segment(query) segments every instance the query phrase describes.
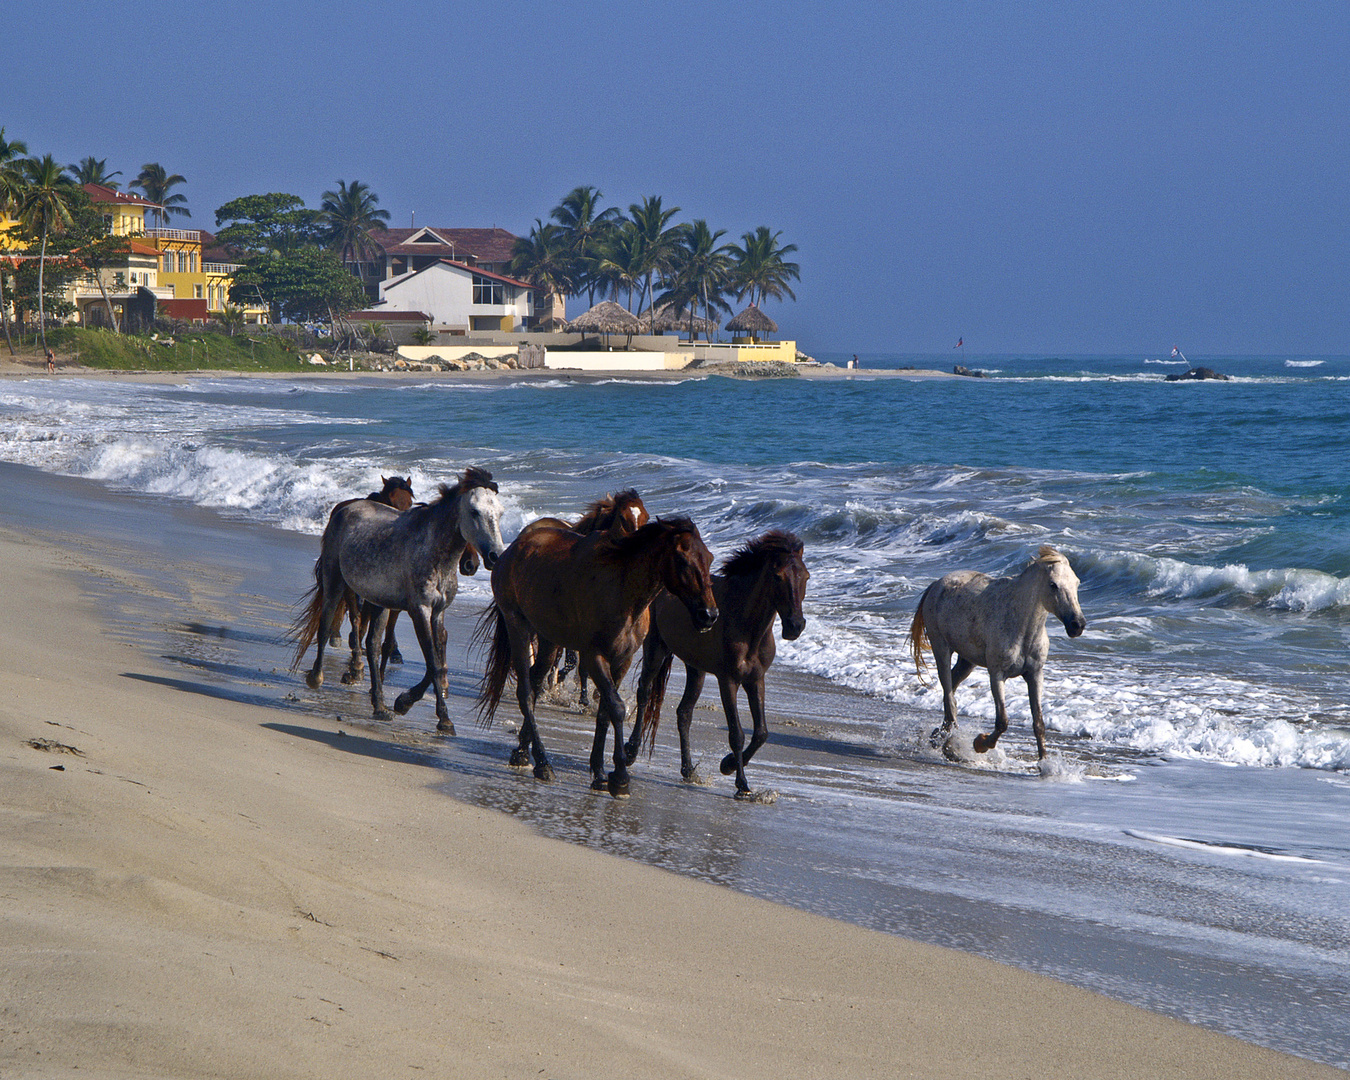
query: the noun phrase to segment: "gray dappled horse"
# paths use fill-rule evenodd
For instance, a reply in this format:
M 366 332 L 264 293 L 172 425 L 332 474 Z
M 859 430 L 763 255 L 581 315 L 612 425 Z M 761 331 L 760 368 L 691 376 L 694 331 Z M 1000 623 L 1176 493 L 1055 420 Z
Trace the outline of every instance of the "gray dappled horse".
M 490 472 L 470 466 L 455 486 L 442 485 L 436 501 L 400 512 L 368 500 L 356 500 L 336 510 L 324 535 L 308 605 L 293 627 L 298 644 L 294 666 L 298 666 L 310 643 L 318 640 L 315 661 L 305 679 L 314 690 L 323 683 L 322 658 L 341 604 L 362 598 L 366 656 L 371 676 L 371 700 L 376 719 L 391 718 L 384 704 L 381 666 L 374 650 L 383 639 L 390 609 L 409 612 L 426 662 L 424 679 L 397 697 L 394 708 L 401 715 L 423 696 L 429 684 L 434 689 L 439 730 L 454 733 L 445 702 L 448 682 L 444 612 L 457 593 L 460 558 L 471 544 L 491 569 L 505 548 L 498 528 L 503 507 Z M 360 650 L 353 647 L 348 673 L 359 679 L 361 665 Z
M 1021 676 L 1027 683 L 1033 727 L 1040 759 L 1045 757 L 1044 725 L 1041 709 L 1043 670 L 1048 653 L 1047 616 L 1060 618 L 1069 637 L 1079 637 L 1087 626 L 1077 596 L 1079 581 L 1065 556 L 1047 544 L 1019 576 L 994 579 L 980 572 L 965 571 L 948 574 L 930 585 L 922 596 L 911 626 L 911 649 L 920 676 L 927 667 L 922 652 L 926 638 L 931 647 L 943 693 L 944 723 L 931 734 L 936 748 L 956 725 L 955 690 L 976 666 L 987 667 L 996 714 L 994 730 L 990 735 L 978 734 L 972 746 L 980 754 L 994 747 L 1008 725 L 1003 688 L 1005 679 Z

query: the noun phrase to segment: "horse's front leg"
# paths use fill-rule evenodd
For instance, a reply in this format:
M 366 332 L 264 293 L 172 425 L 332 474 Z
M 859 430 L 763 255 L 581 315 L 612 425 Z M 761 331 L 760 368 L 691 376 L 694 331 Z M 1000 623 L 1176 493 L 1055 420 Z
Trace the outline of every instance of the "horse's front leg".
M 984 753 L 994 748 L 998 740 L 1007 729 L 1008 723 L 1004 691 L 1004 677 L 1001 672 L 990 669 L 990 685 L 996 713 L 994 730 L 990 735 L 978 734 L 974 740 L 973 747 L 977 753 Z
M 599 791 L 608 790 L 613 797 L 627 797 L 629 793 L 629 778 L 623 741 L 623 726 L 626 714 L 626 708 L 616 686 L 616 679 L 622 679 L 622 673 L 610 671 L 602 659 L 597 661 L 594 678 L 600 698 L 596 722 L 596 732 L 590 762 L 593 777 L 592 790 Z M 604 754 L 607 731 L 611 726 L 614 732 L 615 746 L 613 757 L 614 770 L 606 777 L 604 766 Z
M 1038 752 L 1038 759 L 1044 759 L 1046 755 L 1043 718 L 1041 707 L 1041 693 L 1043 685 L 1043 671 L 1039 666 L 1023 674 L 1027 684 L 1034 736 L 1036 740 Z
M 738 798 L 745 797 L 751 792 L 744 771 L 744 732 L 739 716 L 737 703 L 738 683 L 728 678 L 719 676 L 718 683 L 727 724 L 728 740 L 730 751 L 721 762 L 720 770 L 723 775 L 734 775 Z
M 750 741 L 743 754 L 743 764 L 748 764 L 760 748 L 766 743 L 768 735 L 767 721 L 764 709 L 764 682 L 762 674 L 758 679 L 752 679 L 744 684 L 753 725 L 753 729 Z
M 706 673 L 686 663 L 686 684 L 676 712 L 681 755 L 681 776 L 686 781 L 694 781 L 697 775 L 696 767 L 692 760 L 691 740 L 690 734 L 694 709 L 701 695 L 706 677 Z
M 388 610 L 364 604 L 362 614 L 363 620 L 366 624 L 365 645 L 371 680 L 370 693 L 374 716 L 378 720 L 392 720 L 392 715 L 385 706 L 383 695 L 383 675 L 376 653 L 377 643 L 382 639 L 388 617 Z
M 403 692 L 396 698 L 394 709 L 400 715 L 405 714 L 411 706 L 422 698 L 437 676 L 437 660 L 434 633 L 431 619 L 426 609 L 416 608 L 409 612 L 426 665 L 423 677 L 418 683 Z

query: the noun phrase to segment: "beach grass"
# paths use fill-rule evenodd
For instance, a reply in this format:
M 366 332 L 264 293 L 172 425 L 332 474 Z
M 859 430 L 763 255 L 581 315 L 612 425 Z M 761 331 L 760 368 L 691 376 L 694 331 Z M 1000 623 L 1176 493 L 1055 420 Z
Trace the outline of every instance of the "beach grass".
M 163 334 L 149 335 L 118 334 L 108 330 L 66 326 L 49 331 L 46 338 L 60 365 L 73 364 L 97 370 L 170 372 L 197 370 L 219 370 L 257 372 L 295 372 L 313 351 L 302 349 L 291 342 L 267 333 L 239 333 L 233 336 L 196 328 L 180 336 Z M 41 365 L 41 346 L 26 335 L 24 341 L 15 340 L 19 360 Z

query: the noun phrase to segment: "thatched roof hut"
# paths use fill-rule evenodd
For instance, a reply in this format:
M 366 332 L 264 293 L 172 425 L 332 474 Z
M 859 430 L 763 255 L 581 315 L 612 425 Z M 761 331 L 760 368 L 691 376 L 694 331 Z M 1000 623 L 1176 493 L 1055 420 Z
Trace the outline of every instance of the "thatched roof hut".
M 760 333 L 776 333 L 778 329 L 777 324 L 760 310 L 756 305 L 752 304 L 727 322 L 725 328 L 729 331 L 735 333 L 749 333 L 754 341 Z
M 654 330 L 661 333 L 670 330 L 689 332 L 692 324 L 692 335 L 710 335 L 718 329 L 719 321 L 695 315 L 691 316 L 687 310 L 678 310 L 666 305 L 656 309 L 654 313 Z
M 617 333 L 632 334 L 638 332 L 640 325 L 638 318 L 614 301 L 602 301 L 567 324 L 569 332 L 592 333 Z
M 602 301 L 566 324 L 569 332 L 580 332 L 584 336 L 588 333 L 600 333 L 605 335 L 607 346 L 610 333 L 621 333 L 630 337 L 641 328 L 638 318 L 614 301 Z

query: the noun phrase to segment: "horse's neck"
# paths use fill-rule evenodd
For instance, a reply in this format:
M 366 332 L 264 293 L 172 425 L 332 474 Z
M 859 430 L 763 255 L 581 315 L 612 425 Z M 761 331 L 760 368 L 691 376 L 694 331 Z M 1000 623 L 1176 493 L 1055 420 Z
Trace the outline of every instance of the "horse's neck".
M 1041 566 L 1033 565 L 1012 582 L 1012 590 L 1020 623 L 1027 632 L 1034 632 L 1036 628 L 1043 626 L 1051 610 L 1047 600 L 1047 579 Z
M 454 497 L 441 500 L 428 508 L 430 513 L 432 545 L 438 557 L 445 559 L 457 558 L 466 544 L 459 527 L 459 497 Z
M 735 626 L 734 637 L 748 641 L 758 640 L 768 630 L 776 613 L 769 576 L 760 572 L 753 575 L 730 575 L 714 577 L 714 584 L 722 583 L 723 596 L 717 597 L 721 617 Z

